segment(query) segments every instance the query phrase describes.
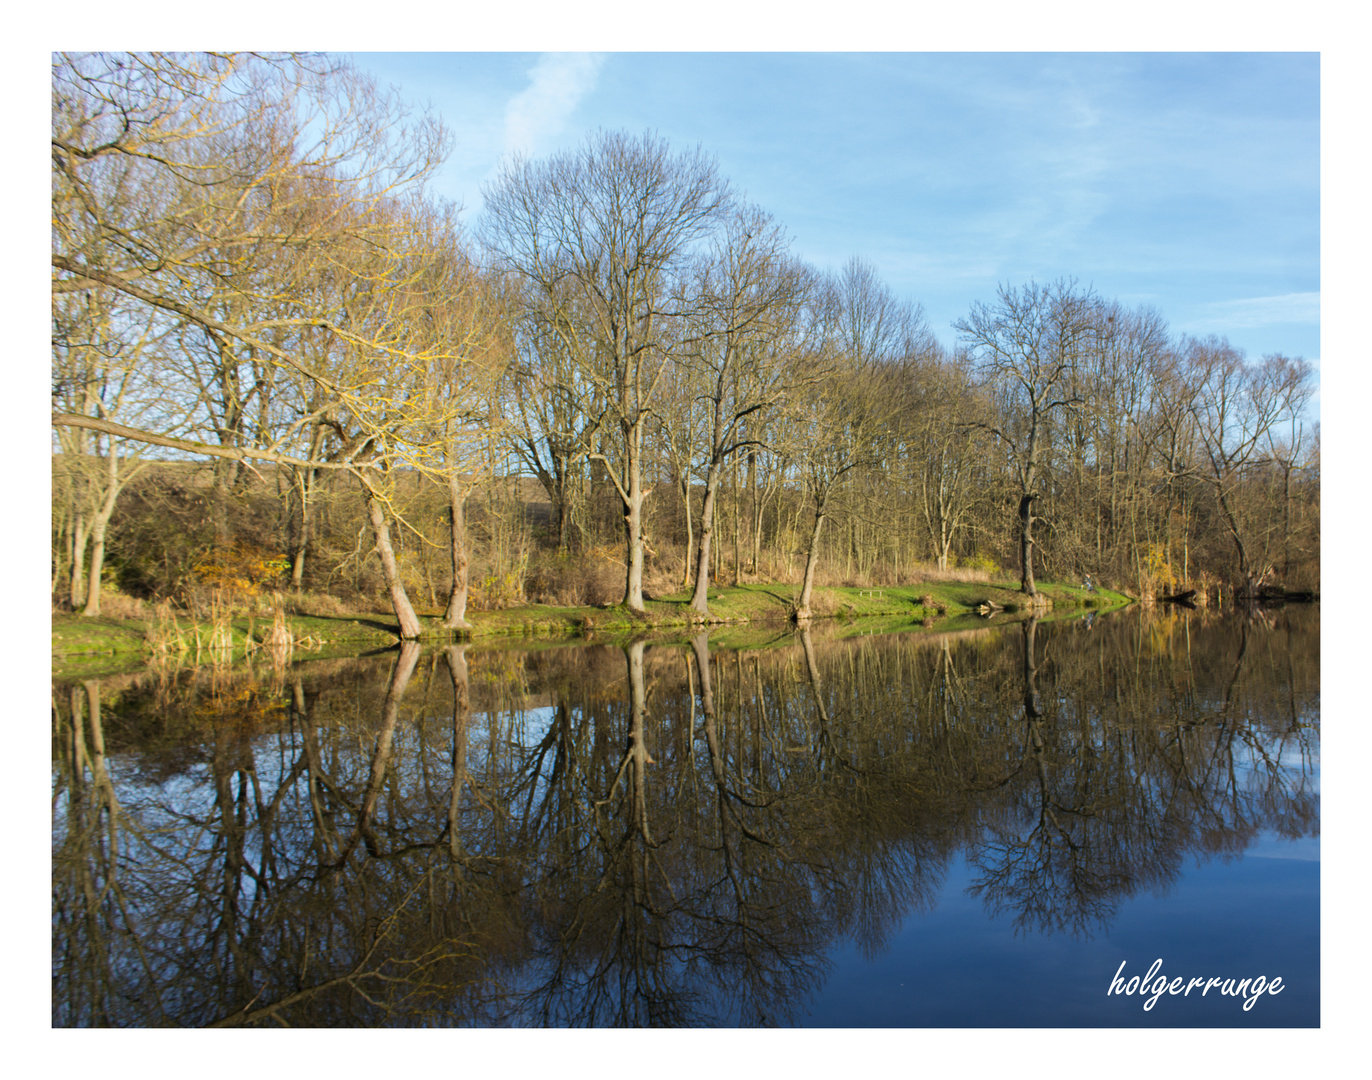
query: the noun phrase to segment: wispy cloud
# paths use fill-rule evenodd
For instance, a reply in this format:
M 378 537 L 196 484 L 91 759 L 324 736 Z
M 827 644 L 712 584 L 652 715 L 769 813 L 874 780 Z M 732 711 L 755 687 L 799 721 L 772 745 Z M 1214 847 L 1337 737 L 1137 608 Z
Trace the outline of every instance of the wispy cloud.
M 516 152 L 533 153 L 541 149 L 544 142 L 559 133 L 579 103 L 594 87 L 604 59 L 604 54 L 572 54 L 548 53 L 541 56 L 529 73 L 530 84 L 508 102 L 505 112 L 504 149 L 506 153 Z
M 1272 296 L 1211 303 L 1202 306 L 1195 317 L 1181 328 L 1190 331 L 1221 331 L 1285 324 L 1318 324 L 1320 320 L 1320 292 L 1303 292 Z

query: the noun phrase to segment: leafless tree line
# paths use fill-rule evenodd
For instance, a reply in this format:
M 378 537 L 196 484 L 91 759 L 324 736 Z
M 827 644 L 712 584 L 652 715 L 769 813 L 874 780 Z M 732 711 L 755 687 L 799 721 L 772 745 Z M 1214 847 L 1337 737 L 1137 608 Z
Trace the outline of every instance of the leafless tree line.
M 1269 578 L 1308 586 L 1318 581 L 1319 432 L 1302 419 L 1313 386 L 1306 362 L 1274 355 L 1252 364 L 1224 340 L 1175 337 L 1156 311 L 1128 308 L 1072 281 L 1006 286 L 959 321 L 952 351 L 938 344 L 918 303 L 897 298 L 862 258 L 823 274 L 795 257 L 782 224 L 735 192 L 703 149 L 675 150 L 660 138 L 599 131 L 577 148 L 542 160 L 512 159 L 489 187 L 475 236 L 427 186 L 446 153 L 448 135 L 437 117 L 413 111 L 342 62 L 295 55 L 77 54 L 53 60 L 53 591 L 74 609 L 98 614 L 113 521 L 119 577 L 138 591 L 162 595 L 184 584 L 140 541 L 172 513 L 173 461 L 207 463 L 181 491 L 188 516 L 204 516 L 201 557 L 247 543 L 274 565 L 278 584 L 327 591 L 345 564 L 376 552 L 380 584 L 409 639 L 420 629 L 409 594 L 425 587 L 450 628 L 464 627 L 472 557 L 484 560 L 483 603 L 522 599 L 618 544 L 622 603 L 642 611 L 646 579 L 658 593 L 684 589 L 704 617 L 712 580 L 794 580 L 804 614 L 818 574 L 852 582 L 907 581 L 929 568 L 1018 566 L 1024 591 L 1035 592 L 1035 569 L 1059 578 L 1085 574 L 1152 593 L 1226 580 L 1250 590 Z M 468 501 L 476 493 L 479 552 L 467 540 Z M 257 498 L 269 508 L 261 522 L 245 509 Z

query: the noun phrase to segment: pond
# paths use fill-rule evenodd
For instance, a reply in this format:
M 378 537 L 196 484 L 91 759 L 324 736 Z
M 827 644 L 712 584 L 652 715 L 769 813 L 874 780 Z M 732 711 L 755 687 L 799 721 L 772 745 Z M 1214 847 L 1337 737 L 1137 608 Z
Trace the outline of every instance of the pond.
M 1319 614 L 1313 607 L 1244 613 L 1128 611 L 1076 620 L 1006 622 L 968 631 L 853 634 L 858 625 L 782 631 L 727 648 L 704 633 L 690 640 L 534 647 L 415 646 L 358 658 L 140 673 L 53 685 L 52 1020 L 54 1026 L 1150 1026 L 1317 1026 L 1319 1022 Z

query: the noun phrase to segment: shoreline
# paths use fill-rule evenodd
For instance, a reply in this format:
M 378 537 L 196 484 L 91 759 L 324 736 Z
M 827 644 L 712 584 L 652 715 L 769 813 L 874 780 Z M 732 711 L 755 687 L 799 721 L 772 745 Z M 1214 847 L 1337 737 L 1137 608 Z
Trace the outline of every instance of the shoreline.
M 721 587 L 710 594 L 711 615 L 703 620 L 690 609 L 688 592 L 645 601 L 645 614 L 631 613 L 621 605 L 576 608 L 533 605 L 468 613 L 471 630 L 455 631 L 442 628 L 440 614 L 421 615 L 421 645 L 478 644 L 580 640 L 602 642 L 651 632 L 720 631 L 732 628 L 780 629 L 795 625 L 790 615 L 799 586 L 759 584 Z M 1043 614 L 1117 609 L 1136 601 L 1125 594 L 1047 582 L 1038 583 L 1040 600 L 1032 605 L 1014 583 L 924 582 L 890 587 L 835 587 L 814 590 L 812 624 L 862 624 L 885 623 L 892 629 L 961 629 L 987 621 L 977 608 L 988 602 L 995 617 L 1023 618 L 1031 607 Z M 53 611 L 51 665 L 54 677 L 118 663 L 123 670 L 160 659 L 178 666 L 193 666 L 197 656 L 237 660 L 262 648 L 274 624 L 271 615 L 236 616 L 220 626 L 178 612 L 172 626 L 160 625 L 157 616 L 90 618 Z M 296 658 L 387 650 L 399 643 L 398 626 L 393 613 L 363 612 L 341 616 L 286 615 L 284 623 L 297 643 Z M 176 635 L 175 648 L 166 644 L 170 635 Z M 233 646 L 225 647 L 226 632 Z

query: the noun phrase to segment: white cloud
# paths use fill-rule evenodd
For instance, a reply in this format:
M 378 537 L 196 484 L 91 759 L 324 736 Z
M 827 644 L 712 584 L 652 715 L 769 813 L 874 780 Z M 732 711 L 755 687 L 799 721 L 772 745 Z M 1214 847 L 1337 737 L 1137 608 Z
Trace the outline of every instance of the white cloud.
M 1281 295 L 1211 303 L 1202 306 L 1197 316 L 1181 328 L 1190 331 L 1222 331 L 1282 324 L 1318 324 L 1320 320 L 1320 292 L 1301 292 Z
M 504 152 L 536 153 L 545 141 L 557 135 L 582 99 L 594 88 L 604 58 L 603 54 L 578 54 L 548 53 L 542 55 L 529 73 L 530 85 L 509 101 L 505 109 Z

